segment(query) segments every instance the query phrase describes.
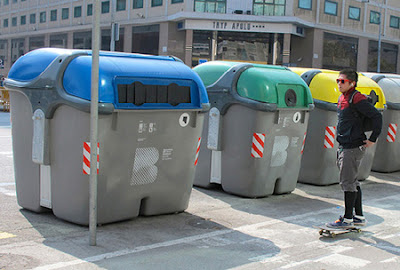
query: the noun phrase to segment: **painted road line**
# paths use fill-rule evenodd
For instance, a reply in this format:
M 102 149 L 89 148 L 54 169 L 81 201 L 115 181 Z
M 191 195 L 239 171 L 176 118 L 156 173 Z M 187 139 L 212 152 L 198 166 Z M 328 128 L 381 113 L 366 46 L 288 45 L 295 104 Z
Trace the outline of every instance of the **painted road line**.
M 14 190 L 10 190 L 0 187 L 0 193 L 1 193 L 8 196 L 14 196 L 15 198 L 16 194 L 16 191 Z
M 282 263 L 286 265 L 281 267 L 282 269 L 286 269 L 300 266 L 300 265 L 316 261 L 324 257 L 331 256 L 332 254 L 336 254 L 341 252 L 351 250 L 355 248 L 350 247 L 346 248 L 338 244 L 347 240 L 344 237 L 343 239 L 339 239 L 334 242 L 329 243 L 325 242 L 322 245 L 320 239 L 310 242 L 303 244 L 304 247 L 308 249 L 324 249 L 329 253 L 318 256 L 312 259 L 307 259 L 300 261 L 293 261 L 292 256 L 282 253 L 275 256 L 271 254 L 267 254 L 257 257 L 249 258 L 249 261 L 257 262 L 262 264 L 277 263 Z M 315 234 L 315 229 L 309 228 L 308 234 Z M 339 248 L 335 248 L 338 246 Z
M 291 256 L 287 254 L 281 254 L 277 255 L 272 253 L 264 255 L 263 255 L 251 258 L 249 258 L 249 261 L 257 262 L 262 263 L 266 262 L 273 263 L 271 262 L 283 263 L 287 261 Z
M 89 262 L 92 263 L 104 260 L 137 253 L 164 247 L 168 247 L 177 245 L 181 244 L 185 244 L 200 240 L 209 238 L 217 236 L 225 235 L 230 233 L 241 232 L 251 235 L 251 232 L 255 232 L 259 230 L 260 227 L 264 227 L 273 224 L 281 223 L 286 221 L 280 220 L 269 220 L 271 221 L 262 222 L 254 224 L 246 225 L 241 226 L 236 228 L 223 230 L 215 232 L 207 233 L 194 236 L 184 237 L 184 238 L 158 243 L 145 246 L 141 246 L 133 249 L 126 249 L 118 251 L 101 254 L 95 256 L 89 257 L 83 259 L 79 259 L 66 262 L 60 262 L 55 264 L 51 264 L 35 268 L 33 270 L 44 270 L 57 269 Z M 302 219 L 306 216 L 310 216 L 310 213 L 307 213 L 299 215 L 289 217 L 284 220 L 289 220 Z M 318 211 L 314 211 L 311 215 L 317 215 L 323 213 L 327 213 L 332 212 L 332 208 L 329 208 Z
M 4 183 L 0 183 L 0 187 L 3 186 L 15 186 L 15 182 L 8 182 Z
M 298 267 L 301 265 L 309 263 L 313 263 L 313 260 L 309 259 L 307 259 L 302 261 L 296 262 L 294 262 L 286 264 L 280 268 L 283 269 L 287 269 L 295 267 L 297 268 Z
M 367 266 L 367 265 L 371 263 L 371 261 L 369 261 L 357 258 L 344 255 L 340 254 L 332 254 L 332 255 L 324 257 L 320 258 L 322 259 L 315 260 L 315 262 L 321 262 L 326 264 L 335 266 L 340 267 L 346 269 L 354 269 L 363 268 Z
M 13 152 L 11 151 L 2 151 L 4 152 L 0 152 L 0 155 L 3 155 L 9 158 L 13 158 Z
M 122 256 L 129 255 L 158 248 L 167 247 L 176 245 L 180 244 L 184 244 L 203 239 L 217 236 L 235 232 L 235 231 L 228 229 L 224 230 L 193 236 L 183 238 L 164 242 L 149 245 L 145 246 L 141 246 L 133 249 L 125 249 L 113 252 L 106 253 L 93 256 L 82 259 L 75 260 L 66 262 L 61 262 L 54 264 L 47 265 L 35 268 L 33 270 L 44 270 L 57 269 L 69 266 L 77 265 L 83 263 L 91 262 L 91 263 Z
M 379 179 L 371 175 L 368 178 L 368 179 L 378 183 L 386 184 L 389 185 L 400 186 L 400 182 L 392 182 L 394 181 L 388 182 L 389 181 Z
M 0 239 L 3 239 L 15 237 L 17 236 L 6 232 L 1 232 L 0 230 Z
M 397 257 L 394 257 L 381 261 L 383 263 L 387 263 L 400 262 L 400 261 L 399 257 L 395 256 Z

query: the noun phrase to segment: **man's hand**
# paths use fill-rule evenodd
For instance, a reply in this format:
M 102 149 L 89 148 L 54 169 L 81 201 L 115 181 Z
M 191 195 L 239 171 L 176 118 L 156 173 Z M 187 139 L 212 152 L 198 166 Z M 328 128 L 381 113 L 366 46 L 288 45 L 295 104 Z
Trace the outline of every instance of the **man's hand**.
M 370 147 L 374 145 L 376 143 L 369 140 L 366 140 L 364 141 L 365 147 Z

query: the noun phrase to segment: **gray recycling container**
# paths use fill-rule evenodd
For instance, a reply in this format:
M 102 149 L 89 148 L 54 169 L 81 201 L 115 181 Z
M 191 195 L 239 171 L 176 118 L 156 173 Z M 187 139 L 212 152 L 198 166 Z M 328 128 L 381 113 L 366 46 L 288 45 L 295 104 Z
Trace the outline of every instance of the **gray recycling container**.
M 98 223 L 102 224 L 131 218 L 141 215 L 156 215 L 183 211 L 187 208 L 194 178 L 197 150 L 203 126 L 204 112 L 208 110 L 209 105 L 205 88 L 198 75 L 180 61 L 172 57 L 149 56 L 134 54 L 100 52 L 99 63 L 99 111 L 98 130 L 99 152 L 98 197 Z M 28 53 L 17 60 L 11 69 L 5 83 L 6 88 L 10 90 L 12 107 L 11 114 L 16 187 L 18 203 L 24 208 L 37 212 L 51 209 L 56 217 L 87 226 L 89 218 L 89 176 L 83 173 L 84 142 L 90 142 L 91 51 L 52 49 L 40 49 Z
M 309 86 L 315 105 L 315 109 L 310 113 L 310 117 L 299 176 L 299 182 L 321 186 L 339 183 L 339 170 L 336 165 L 338 143 L 336 139 L 337 113 L 337 102 L 340 94 L 336 81 L 339 71 L 324 70 L 305 68 L 289 68 L 294 72 L 301 76 Z M 385 97 L 380 87 L 371 79 L 360 74 L 356 89 L 362 93 L 369 95 L 374 92 L 378 100 L 374 106 L 382 112 L 385 108 Z M 371 169 L 375 153 L 376 145 L 365 150 L 367 151 L 360 165 L 359 175 L 356 179 L 364 180 L 369 176 Z
M 377 142 L 375 156 L 373 161 L 372 170 L 374 171 L 387 173 L 388 172 L 400 171 L 400 139 L 399 135 L 400 121 L 400 75 L 394 74 L 364 73 L 363 74 L 373 79 L 382 89 L 386 98 L 387 109 L 383 113 L 383 122 L 382 131 Z
M 208 116 L 205 120 L 205 126 L 202 137 L 205 143 L 200 146 L 199 163 L 194 182 L 196 186 L 209 188 L 219 184 L 225 192 L 245 197 L 260 197 L 276 194 L 289 193 L 295 189 L 300 166 L 302 144 L 307 127 L 309 111 L 313 108 L 310 90 L 299 76 L 284 67 L 230 62 L 215 61 L 202 64 L 194 68 L 203 81 L 207 88 L 211 106 Z

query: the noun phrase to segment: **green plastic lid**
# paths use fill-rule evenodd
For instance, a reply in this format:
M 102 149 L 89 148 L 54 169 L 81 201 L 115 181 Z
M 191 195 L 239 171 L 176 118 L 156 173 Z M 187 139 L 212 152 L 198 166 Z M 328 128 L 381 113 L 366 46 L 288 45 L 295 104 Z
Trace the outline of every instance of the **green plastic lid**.
M 310 90 L 300 76 L 282 66 L 278 66 L 255 64 L 249 64 L 253 66 L 244 71 L 240 76 L 236 86 L 238 94 L 242 97 L 248 98 L 256 101 L 277 104 L 279 108 L 298 108 L 309 107 L 313 102 Z M 210 86 L 214 83 L 227 71 L 234 66 L 242 63 L 236 62 L 212 61 L 197 66 L 193 69 L 199 75 L 206 87 Z M 288 105 L 288 93 L 291 93 L 290 101 Z M 295 100 L 293 100 L 293 93 L 295 93 Z

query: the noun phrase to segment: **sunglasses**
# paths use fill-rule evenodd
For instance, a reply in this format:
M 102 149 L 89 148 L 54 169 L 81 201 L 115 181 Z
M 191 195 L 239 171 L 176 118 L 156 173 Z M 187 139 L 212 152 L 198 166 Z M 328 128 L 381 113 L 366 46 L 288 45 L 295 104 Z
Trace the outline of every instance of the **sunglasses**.
M 336 81 L 338 85 L 339 83 L 344 84 L 346 82 L 351 82 L 351 80 L 347 79 L 337 79 Z

